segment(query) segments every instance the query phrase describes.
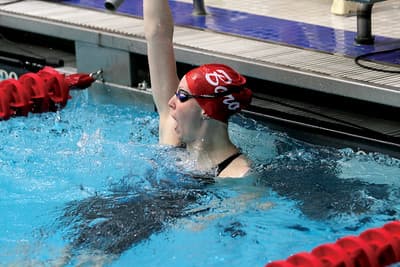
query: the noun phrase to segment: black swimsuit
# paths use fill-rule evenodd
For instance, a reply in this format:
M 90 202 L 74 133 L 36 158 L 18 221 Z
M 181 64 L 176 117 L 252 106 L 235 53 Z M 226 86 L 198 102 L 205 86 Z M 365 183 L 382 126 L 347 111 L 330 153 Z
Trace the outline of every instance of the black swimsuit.
M 216 176 L 218 176 L 230 163 L 241 155 L 243 154 L 240 152 L 238 152 L 230 156 L 223 161 L 217 165 L 216 170 Z

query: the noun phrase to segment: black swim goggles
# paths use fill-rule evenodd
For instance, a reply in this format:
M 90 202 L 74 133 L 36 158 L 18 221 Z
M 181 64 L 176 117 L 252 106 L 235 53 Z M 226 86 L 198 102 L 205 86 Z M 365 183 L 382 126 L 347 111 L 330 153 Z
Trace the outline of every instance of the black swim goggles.
M 231 89 L 226 91 L 210 94 L 193 95 L 186 91 L 182 89 L 178 89 L 178 90 L 175 94 L 181 103 L 185 102 L 190 99 L 192 98 L 211 99 L 220 97 L 224 96 L 229 95 L 240 90 L 240 88 L 236 89 Z

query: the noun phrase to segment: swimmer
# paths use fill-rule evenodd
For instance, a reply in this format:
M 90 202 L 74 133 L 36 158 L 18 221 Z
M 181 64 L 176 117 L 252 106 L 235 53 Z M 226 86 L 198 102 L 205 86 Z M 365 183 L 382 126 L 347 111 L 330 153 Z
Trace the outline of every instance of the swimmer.
M 173 36 L 174 24 L 168 0 L 145 0 L 143 6 L 145 35 L 147 42 L 147 49 L 151 83 L 155 104 L 160 117 L 159 122 L 159 144 L 178 146 L 184 144 L 187 150 L 197 164 L 196 168 L 201 171 L 214 170 L 216 177 L 242 177 L 250 172 L 250 162 L 230 140 L 228 132 L 228 118 L 250 104 L 252 93 L 245 85 L 246 79 L 230 67 L 222 64 L 206 64 L 189 71 L 180 81 L 178 77 L 173 46 Z
M 152 235 L 160 232 L 178 220 L 196 215 L 198 220 L 204 217 L 204 221 L 212 220 L 212 216 L 208 217 L 207 212 L 220 204 L 218 201 L 207 204 L 214 195 L 205 187 L 214 182 L 214 177 L 239 177 L 248 176 L 250 169 L 250 162 L 231 141 L 228 134 L 228 118 L 250 104 L 252 93 L 245 85 L 246 79 L 230 67 L 220 64 L 207 64 L 191 70 L 179 82 L 172 40 L 174 27 L 168 0 L 145 0 L 144 5 L 144 27 L 148 51 L 148 58 L 153 96 L 159 115 L 159 143 L 163 145 L 180 146 L 184 144 L 189 155 L 189 160 L 196 162 L 192 172 L 187 173 L 179 171 L 179 163 L 170 170 L 158 172 L 157 164 L 144 178 L 151 186 L 151 190 L 129 187 L 124 191 L 120 189 L 78 200 L 67 203 L 59 220 L 60 228 L 73 229 L 66 236 L 70 243 L 61 261 L 71 264 L 75 263 L 93 265 L 93 261 L 104 265 L 136 244 L 148 239 Z M 193 168 L 181 160 L 185 170 Z M 98 256 L 94 258 L 89 257 L 93 253 Z M 236 209 L 238 199 L 234 202 Z

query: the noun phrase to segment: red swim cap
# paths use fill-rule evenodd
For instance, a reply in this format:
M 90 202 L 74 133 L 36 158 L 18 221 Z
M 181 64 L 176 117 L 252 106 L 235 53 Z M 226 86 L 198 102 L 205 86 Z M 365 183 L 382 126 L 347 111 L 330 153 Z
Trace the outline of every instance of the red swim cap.
M 186 75 L 186 80 L 191 93 L 194 95 L 206 95 L 225 92 L 232 92 L 231 94 L 220 96 L 213 98 L 195 98 L 198 103 L 208 116 L 212 118 L 223 122 L 227 122 L 230 116 L 250 104 L 252 95 L 251 89 L 245 88 L 246 78 L 228 66 L 221 64 L 206 64 L 189 71 Z

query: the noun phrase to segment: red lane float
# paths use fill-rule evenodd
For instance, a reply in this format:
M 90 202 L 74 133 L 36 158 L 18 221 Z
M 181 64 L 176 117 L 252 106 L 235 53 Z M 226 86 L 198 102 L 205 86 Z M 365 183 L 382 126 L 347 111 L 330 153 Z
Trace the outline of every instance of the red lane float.
M 384 225 L 383 227 L 370 229 L 363 232 L 358 236 L 349 236 L 338 239 L 335 243 L 321 245 L 313 249 L 311 253 L 303 252 L 293 255 L 284 260 L 275 261 L 267 264 L 265 267 L 384 267 L 400 261 L 400 221 L 394 221 Z
M 21 76 L 18 80 L 26 89 L 30 93 L 32 104 L 32 112 L 35 113 L 48 112 L 50 109 L 50 104 L 49 99 L 48 88 L 45 83 L 39 75 L 34 73 L 28 73 Z
M 0 120 L 6 120 L 13 116 L 27 116 L 29 112 L 38 113 L 54 111 L 65 106 L 71 97 L 68 91 L 72 88 L 84 89 L 90 86 L 101 72 L 92 74 L 78 73 L 69 75 L 65 75 L 50 67 L 45 67 L 36 73 L 27 73 L 21 76 L 18 80 L 12 79 L 8 79 L 0 82 Z

